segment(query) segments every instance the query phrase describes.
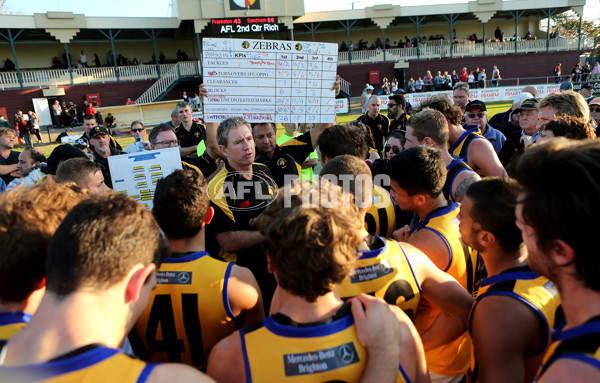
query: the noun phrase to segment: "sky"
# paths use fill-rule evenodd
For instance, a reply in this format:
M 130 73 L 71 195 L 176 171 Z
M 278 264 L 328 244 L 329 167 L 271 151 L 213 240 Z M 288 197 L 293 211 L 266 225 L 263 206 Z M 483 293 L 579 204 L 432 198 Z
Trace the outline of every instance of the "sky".
M 67 11 L 84 14 L 88 16 L 102 16 L 106 17 L 117 16 L 123 17 L 127 16 L 150 17 L 171 17 L 171 4 L 177 0 L 103 0 L 99 1 L 83 0 L 7 0 L 7 6 L 11 12 L 23 14 L 44 13 L 48 11 Z M 304 0 L 306 12 L 311 12 L 335 10 L 351 9 L 353 4 L 356 9 L 377 4 L 401 4 L 406 6 L 456 3 L 467 2 L 463 0 L 324 0 Z M 584 18 L 593 19 L 600 11 L 600 0 L 587 0 L 587 4 L 584 9 Z

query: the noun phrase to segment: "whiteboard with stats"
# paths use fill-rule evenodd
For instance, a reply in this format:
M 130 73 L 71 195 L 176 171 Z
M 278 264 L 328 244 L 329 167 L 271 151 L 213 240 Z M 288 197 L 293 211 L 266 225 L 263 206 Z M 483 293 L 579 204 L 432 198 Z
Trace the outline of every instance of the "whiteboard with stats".
M 336 101 L 335 92 L 332 88 L 336 78 L 338 59 L 338 45 L 331 43 L 240 39 L 203 38 L 203 82 L 208 92 L 204 105 L 204 121 L 209 122 L 218 122 L 231 117 L 241 117 L 250 122 L 303 123 L 333 123 L 335 118 Z
M 108 161 L 114 192 L 125 194 L 144 204 L 151 210 L 153 206 L 153 198 L 158 180 L 167 176 L 178 169 L 182 169 L 182 164 L 180 156 L 179 148 L 175 147 L 128 154 L 117 155 L 108 157 Z

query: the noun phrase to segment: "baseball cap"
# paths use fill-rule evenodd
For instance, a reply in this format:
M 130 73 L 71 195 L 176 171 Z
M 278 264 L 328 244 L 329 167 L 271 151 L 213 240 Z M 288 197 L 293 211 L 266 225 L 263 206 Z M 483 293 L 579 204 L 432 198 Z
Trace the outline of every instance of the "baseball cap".
M 589 101 L 589 105 L 600 105 L 600 97 L 596 97 L 594 98 Z
M 561 91 L 571 90 L 573 89 L 573 85 L 572 83 L 568 81 L 565 81 L 561 83 L 560 88 Z
M 488 111 L 484 102 L 480 100 L 474 100 L 469 102 L 468 102 L 465 108 L 465 111 L 469 111 L 471 109 L 476 108 L 480 108 L 484 110 L 484 111 Z
M 108 130 L 105 127 L 97 126 L 91 129 L 89 134 L 90 136 L 90 138 L 94 138 L 95 136 L 103 134 L 105 135 L 109 135 L 109 134 Z
M 585 83 L 582 85 L 582 89 L 593 89 L 593 84 L 591 83 Z
M 524 110 L 537 110 L 539 105 L 539 101 L 535 98 L 531 98 L 526 100 L 522 103 L 520 108 L 516 109 L 515 112 L 518 112 Z
M 368 86 L 367 86 L 366 90 L 374 90 L 374 87 L 370 85 Z

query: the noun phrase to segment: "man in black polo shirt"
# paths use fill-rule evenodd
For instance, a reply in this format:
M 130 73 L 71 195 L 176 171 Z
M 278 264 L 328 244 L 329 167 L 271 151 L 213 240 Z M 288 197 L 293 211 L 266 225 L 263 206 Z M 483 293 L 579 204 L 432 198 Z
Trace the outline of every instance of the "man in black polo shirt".
M 91 142 L 91 136 L 90 134 L 91 130 L 98 126 L 98 123 L 94 115 L 88 114 L 84 116 L 83 124 L 85 131 L 82 137 L 86 139 L 89 144 L 91 152 L 95 151 L 93 145 Z M 109 146 L 120 151 L 124 150 L 117 141 L 111 136 L 107 129 L 107 133 L 109 138 Z
M 291 175 L 299 177 L 302 164 L 318 144 L 318 138 L 328 124 L 319 124 L 308 132 L 287 141 L 280 146 L 276 144 L 276 129 L 273 123 L 257 123 L 252 125 L 253 137 L 256 144 L 256 150 L 257 154 L 255 162 L 263 164 L 267 166 L 271 172 L 276 183 L 280 187 L 284 185 L 285 175 Z
M 370 128 L 375 142 L 376 149 L 382 154 L 383 144 L 389 133 L 390 122 L 388 118 L 380 113 L 381 101 L 378 96 L 372 95 L 368 101 L 368 111 L 364 114 L 360 116 L 357 120 L 362 122 Z
M 403 94 L 396 94 L 395 95 L 389 96 L 389 100 L 387 105 L 388 109 L 388 117 L 390 121 L 389 132 L 391 132 L 394 130 L 399 129 L 405 132 L 406 130 L 406 125 L 409 118 L 406 112 L 406 100 Z
M 198 167 L 206 177 L 213 173 L 217 167 L 214 156 L 209 155 L 208 150 L 198 151 L 198 146 L 204 146 L 206 143 L 206 127 L 193 121 L 192 116 L 192 110 L 190 106 L 187 102 L 183 101 L 177 104 L 178 113 L 181 124 L 175 129 L 175 133 L 180 143 L 180 152 L 182 160 L 186 161 Z
M 93 154 L 95 162 L 100 164 L 106 185 L 110 188 L 112 188 L 112 183 L 108 161 L 108 156 L 115 155 L 125 154 L 122 151 L 114 148 L 109 145 L 111 136 L 109 136 L 108 131 L 105 127 L 96 126 L 89 131 L 91 145 L 94 149 Z
M 277 194 L 277 187 L 268 168 L 264 165 L 255 163 L 255 145 L 250 124 L 235 116 L 220 123 L 217 132 L 218 145 L 226 158 L 225 166 L 210 180 L 208 187 L 211 204 L 215 211 L 214 219 L 207 228 L 207 247 L 210 254 L 219 255 L 226 260 L 235 262 L 241 266 L 247 267 L 253 272 L 261 289 L 266 310 L 270 308 L 270 302 L 276 285 L 273 276 L 268 272 L 266 257 L 260 246 L 265 239 L 263 234 L 251 227 L 250 220 L 261 213 Z
M 15 179 L 11 174 L 17 172 L 17 168 L 19 152 L 12 150 L 14 146 L 14 141 L 16 137 L 16 132 L 12 129 L 4 127 L 0 127 L 0 176 L 8 186 L 11 181 Z

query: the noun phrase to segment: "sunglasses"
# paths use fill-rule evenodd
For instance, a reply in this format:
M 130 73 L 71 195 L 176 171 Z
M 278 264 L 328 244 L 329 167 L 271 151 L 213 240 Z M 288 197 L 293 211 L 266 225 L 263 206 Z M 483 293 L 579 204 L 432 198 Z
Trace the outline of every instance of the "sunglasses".
M 135 129 L 131 129 L 132 132 L 140 132 L 144 130 L 143 128 L 139 129 L 137 128 Z
M 591 108 L 590 106 L 590 112 L 600 112 L 600 108 Z
M 399 104 L 389 103 L 386 105 L 389 107 L 397 106 Z
M 485 113 L 481 112 L 477 113 L 467 113 L 467 116 L 470 118 L 475 118 L 476 116 L 480 118 L 483 118 L 485 115 Z
M 396 146 L 394 146 L 386 145 L 384 149 L 386 153 L 390 151 L 391 150 L 394 154 L 398 154 L 400 152 L 400 148 Z

